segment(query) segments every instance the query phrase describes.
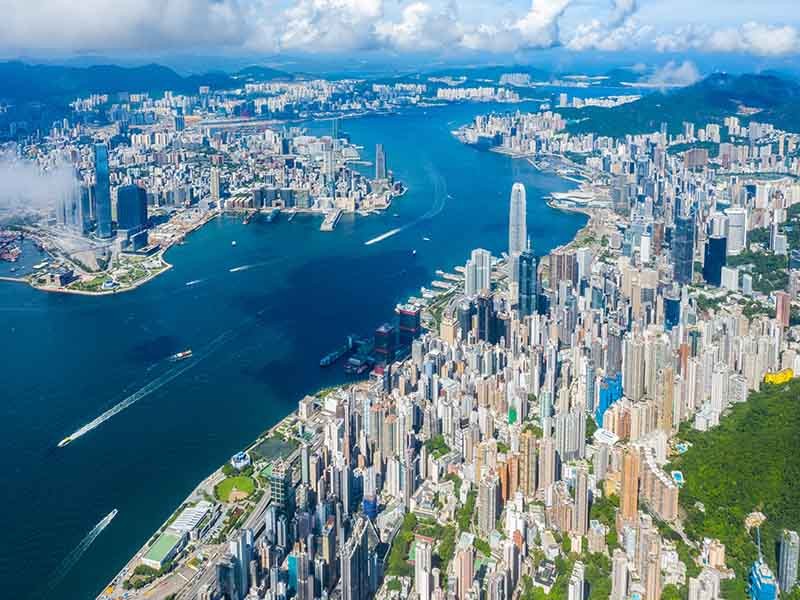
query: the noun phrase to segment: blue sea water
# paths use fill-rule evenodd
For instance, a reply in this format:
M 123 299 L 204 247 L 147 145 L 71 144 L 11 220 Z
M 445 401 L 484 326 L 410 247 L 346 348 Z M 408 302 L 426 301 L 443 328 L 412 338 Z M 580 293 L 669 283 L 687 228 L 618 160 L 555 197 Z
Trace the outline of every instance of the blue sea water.
M 542 200 L 548 192 L 569 190 L 574 184 L 535 170 L 526 162 L 462 146 L 449 132 L 478 114 L 494 110 L 516 110 L 516 106 L 456 105 L 443 108 L 413 109 L 404 114 L 345 120 L 340 126 L 371 160 L 376 142 L 385 145 L 388 166 L 410 189 L 385 214 L 367 217 L 344 216 L 333 233 L 318 232 L 320 218 L 300 215 L 291 222 L 241 224 L 240 218 L 224 217 L 213 221 L 166 254 L 173 269 L 133 292 L 98 298 L 37 292 L 21 284 L 0 283 L 0 552 L 0 579 L 3 598 L 31 599 L 96 523 L 115 507 L 120 513 L 56 586 L 53 598 L 93 598 L 202 478 L 293 409 L 303 395 L 345 379 L 340 365 L 321 370 L 318 359 L 341 344 L 348 333 L 367 334 L 392 315 L 393 307 L 436 278 L 434 271 L 464 263 L 471 249 L 482 246 L 498 254 L 507 247 L 508 200 L 513 181 L 523 181 L 528 191 L 528 228 L 536 253 L 542 254 L 572 238 L 586 217 L 552 210 Z M 59 440 L 140 388 L 155 381 L 165 384 L 62 450 L 55 447 Z M 168 356 L 190 346 L 195 352 L 191 367 L 170 381 Z M 396 228 L 400 232 L 370 246 L 364 242 Z M 316 123 L 310 129 L 325 133 L 331 124 Z

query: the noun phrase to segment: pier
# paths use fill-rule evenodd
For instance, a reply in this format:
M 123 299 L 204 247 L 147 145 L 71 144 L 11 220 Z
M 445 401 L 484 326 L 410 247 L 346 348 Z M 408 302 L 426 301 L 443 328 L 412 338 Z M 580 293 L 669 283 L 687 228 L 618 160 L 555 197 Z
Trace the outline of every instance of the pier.
M 326 214 L 325 218 L 323 222 L 320 227 L 320 231 L 334 231 L 335 227 L 340 219 L 343 212 L 341 209 L 337 209 L 334 211 Z

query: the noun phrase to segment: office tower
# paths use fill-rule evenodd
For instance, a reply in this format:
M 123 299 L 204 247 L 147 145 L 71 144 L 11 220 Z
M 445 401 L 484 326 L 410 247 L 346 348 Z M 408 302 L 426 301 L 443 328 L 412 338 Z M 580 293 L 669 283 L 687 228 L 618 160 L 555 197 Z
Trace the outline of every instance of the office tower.
M 691 283 L 693 274 L 694 229 L 694 217 L 690 214 L 686 215 L 680 214 L 675 218 L 675 225 L 673 233 L 672 248 L 672 259 L 674 266 L 674 277 L 675 281 L 681 284 L 686 284 Z
M 340 557 L 341 581 L 341 600 L 367 600 L 370 594 L 368 582 L 368 554 L 367 521 L 363 516 L 357 516 L 351 536 L 342 547 Z
M 610 600 L 626 600 L 628 593 L 628 561 L 627 556 L 624 550 L 618 548 L 614 550 L 612 558 L 612 572 L 611 576 L 612 582 L 612 586 Z
M 712 236 L 707 239 L 704 253 L 703 276 L 707 283 L 719 287 L 721 283 L 722 268 L 726 265 L 726 258 L 727 238 L 720 236 Z
M 550 288 L 554 290 L 558 289 L 558 285 L 561 281 L 565 281 L 569 282 L 573 285 L 577 283 L 578 271 L 578 267 L 577 258 L 575 252 L 563 248 L 552 251 L 550 255 Z
M 738 255 L 747 247 L 747 209 L 739 207 L 732 207 L 725 210 L 728 221 L 727 250 L 728 255 Z
M 526 219 L 526 194 L 525 187 L 520 183 L 514 183 L 512 187 L 509 216 L 509 246 L 508 250 L 509 256 L 522 253 L 525 249 L 527 236 Z
M 798 563 L 798 559 L 800 552 L 800 538 L 797 532 L 784 529 L 781 534 L 778 567 L 778 581 L 780 588 L 783 593 L 789 593 L 795 585 L 797 581 Z
M 95 144 L 95 176 L 96 180 L 95 187 L 95 210 L 97 226 L 97 235 L 101 238 L 110 238 L 112 235 L 112 216 L 110 192 L 109 167 L 108 156 L 108 147 L 104 144 Z
M 273 465 L 270 477 L 270 489 L 272 501 L 278 511 L 287 514 L 293 513 L 293 495 L 291 471 L 291 466 L 282 461 L 276 461 Z
M 467 262 L 465 268 L 465 296 L 474 296 L 483 291 L 491 291 L 491 255 L 488 250 L 480 249 L 476 249 L 471 252 L 471 257 Z
M 585 583 L 584 566 L 582 562 L 576 560 L 568 584 L 568 593 L 567 600 L 583 600 L 585 592 Z
M 220 172 L 218 167 L 212 167 L 210 173 L 210 199 L 214 202 L 220 202 Z
M 664 295 L 664 324 L 665 330 L 670 331 L 676 327 L 680 322 L 680 295 L 673 291 L 667 291 Z
M 576 470 L 575 493 L 575 507 L 572 515 L 573 517 L 572 529 L 573 533 L 583 536 L 587 533 L 589 521 L 589 498 L 588 473 L 586 467 L 580 467 Z
M 232 600 L 237 600 L 242 597 L 237 587 L 236 572 L 236 562 L 234 557 L 227 553 L 216 565 L 215 579 L 217 591 L 220 597 Z
M 537 267 L 537 260 L 528 243 L 528 247 L 519 255 L 517 262 L 519 275 L 518 278 L 518 306 L 519 314 L 521 318 L 535 314 L 537 310 L 538 280 Z
M 621 487 L 621 504 L 622 518 L 627 521 L 636 519 L 638 511 L 638 494 L 639 476 L 640 458 L 637 450 L 627 450 L 623 458 L 623 465 Z
M 386 158 L 384 150 L 382 144 L 376 144 L 375 159 L 375 178 L 379 180 L 386 179 Z
M 243 529 L 235 540 L 230 542 L 230 552 L 234 559 L 234 580 L 238 594 L 238 598 L 244 598 L 249 590 L 251 583 L 249 579 L 249 566 L 252 559 L 253 551 L 253 531 L 249 529 Z
M 118 229 L 133 232 L 137 232 L 143 230 L 147 224 L 147 192 L 142 188 L 135 185 L 126 185 L 117 189 L 117 221 Z
M 499 477 L 493 474 L 489 474 L 481 479 L 478 491 L 478 529 L 484 536 L 488 536 L 495 528 L 498 513 Z
M 791 311 L 791 297 L 784 291 L 776 291 L 774 294 L 776 305 L 776 321 L 784 327 L 788 327 L 790 325 Z
M 432 557 L 432 544 L 433 540 L 420 536 L 416 536 L 415 553 L 415 564 L 414 581 L 417 594 L 420 600 L 430 600 L 431 596 L 431 579 Z

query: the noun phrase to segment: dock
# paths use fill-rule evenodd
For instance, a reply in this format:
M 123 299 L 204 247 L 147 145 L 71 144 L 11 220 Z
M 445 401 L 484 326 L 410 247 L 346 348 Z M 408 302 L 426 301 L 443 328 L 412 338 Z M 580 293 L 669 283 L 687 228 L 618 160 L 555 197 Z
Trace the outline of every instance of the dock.
M 334 231 L 335 227 L 342 215 L 343 211 L 340 209 L 336 209 L 335 211 L 327 213 L 323 222 L 320 227 L 320 231 Z

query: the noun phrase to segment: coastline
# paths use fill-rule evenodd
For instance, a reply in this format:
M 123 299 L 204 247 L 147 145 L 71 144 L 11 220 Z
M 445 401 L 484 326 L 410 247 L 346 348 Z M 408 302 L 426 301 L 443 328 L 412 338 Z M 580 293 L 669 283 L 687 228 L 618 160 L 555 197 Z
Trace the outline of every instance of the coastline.
M 224 476 L 223 467 L 219 467 L 199 482 L 173 510 L 164 522 L 148 536 L 145 542 L 112 579 L 109 585 L 114 586 L 116 581 L 121 584 L 126 574 L 130 573 L 156 537 L 177 515 L 181 510 L 206 490 L 210 483 L 219 482 Z M 555 206 L 549 197 L 546 202 L 551 209 L 583 214 L 588 217 L 587 223 L 577 230 L 571 241 L 555 248 L 545 255 L 549 257 L 553 251 L 574 247 L 593 234 L 606 222 L 603 218 L 604 209 L 584 207 Z M 299 419 L 299 411 L 296 407 L 266 431 L 247 444 L 242 451 L 248 453 L 264 441 L 284 430 Z M 307 396 L 319 401 L 330 393 L 360 385 L 360 381 L 339 384 L 318 390 Z M 204 570 L 198 570 L 196 577 L 186 582 L 183 590 L 190 589 L 199 584 Z M 257 506 L 241 517 L 245 520 L 255 514 Z M 542 260 L 539 268 L 548 269 L 548 261 Z M 191 598 L 181 591 L 176 598 Z M 103 595 L 109 588 L 108 584 L 98 596 Z M 159 586 L 160 578 L 154 583 Z M 555 170 L 550 170 L 555 174 Z

